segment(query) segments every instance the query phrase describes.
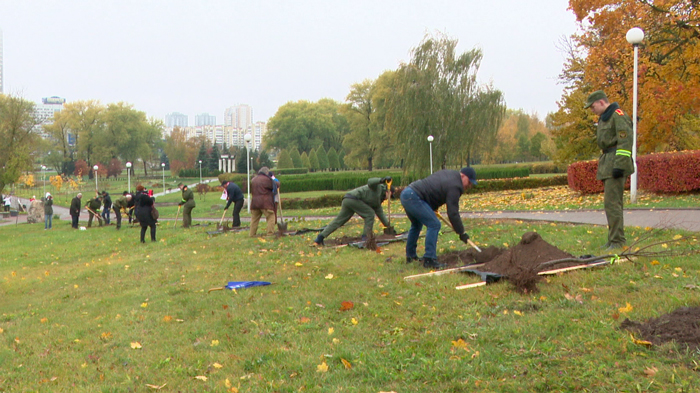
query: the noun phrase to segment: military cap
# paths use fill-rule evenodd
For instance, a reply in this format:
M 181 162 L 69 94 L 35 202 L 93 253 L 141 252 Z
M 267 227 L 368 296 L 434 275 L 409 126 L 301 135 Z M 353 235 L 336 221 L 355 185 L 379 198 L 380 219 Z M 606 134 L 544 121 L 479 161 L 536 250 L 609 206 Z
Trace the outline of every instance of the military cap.
M 584 109 L 588 109 L 592 104 L 599 100 L 603 99 L 607 99 L 606 95 L 601 89 L 590 94 L 587 99 Z

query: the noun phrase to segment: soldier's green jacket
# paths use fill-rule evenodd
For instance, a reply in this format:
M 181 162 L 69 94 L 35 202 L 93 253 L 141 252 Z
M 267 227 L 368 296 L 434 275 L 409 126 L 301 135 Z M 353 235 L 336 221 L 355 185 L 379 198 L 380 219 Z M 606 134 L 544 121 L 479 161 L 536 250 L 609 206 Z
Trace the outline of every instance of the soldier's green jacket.
M 89 200 L 86 205 L 88 207 L 95 212 L 99 211 L 102 205 L 102 201 L 100 199 L 96 198 L 93 198 Z
M 122 208 L 127 209 L 128 209 L 128 202 L 125 196 L 121 196 L 113 202 L 113 207 L 114 207 L 118 210 Z
M 381 205 L 383 196 L 384 196 L 387 190 L 387 186 L 381 182 L 381 178 L 369 178 L 367 185 L 356 188 L 346 194 L 346 196 L 350 196 L 365 203 L 374 210 L 378 218 L 384 225 L 388 225 L 388 221 L 384 213 Z
M 600 117 L 597 129 L 597 143 L 599 147 L 603 152 L 599 159 L 596 180 L 604 180 L 612 177 L 613 168 L 618 168 L 623 170 L 624 176 L 628 176 L 634 173 L 634 167 L 632 159 L 633 133 L 631 118 L 622 111 L 617 103 L 612 103 Z
M 193 191 L 188 188 L 190 187 L 184 187 L 182 191 L 182 199 L 181 204 L 186 207 L 191 207 L 193 208 L 197 205 L 195 203 Z

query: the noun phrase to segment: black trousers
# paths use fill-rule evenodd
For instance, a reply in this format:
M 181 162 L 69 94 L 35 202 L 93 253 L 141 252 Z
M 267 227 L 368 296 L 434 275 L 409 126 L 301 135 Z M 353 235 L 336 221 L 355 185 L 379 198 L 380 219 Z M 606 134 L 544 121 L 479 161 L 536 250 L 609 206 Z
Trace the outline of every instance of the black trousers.
M 79 219 L 79 215 L 72 215 L 72 228 L 77 229 L 78 227 Z
M 240 218 L 240 213 L 244 204 L 244 201 L 245 200 L 241 199 L 234 202 L 233 217 L 233 222 L 232 226 L 235 227 L 240 227 L 241 223 Z
M 141 243 L 145 243 L 145 236 L 146 230 L 150 225 L 150 229 L 151 241 L 154 242 L 156 241 L 156 223 L 148 224 L 144 223 L 140 223 L 141 227 L 140 238 Z

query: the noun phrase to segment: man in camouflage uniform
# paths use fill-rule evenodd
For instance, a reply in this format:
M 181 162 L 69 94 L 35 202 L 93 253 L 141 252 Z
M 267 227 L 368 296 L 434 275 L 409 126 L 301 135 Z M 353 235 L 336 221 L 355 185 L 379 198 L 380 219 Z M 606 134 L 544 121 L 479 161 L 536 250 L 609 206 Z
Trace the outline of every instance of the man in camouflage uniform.
M 193 191 L 189 189 L 187 185 L 181 183 L 177 185 L 182 191 L 182 199 L 178 206 L 182 206 L 183 214 L 183 228 L 188 228 L 191 226 L 192 218 L 191 213 L 194 207 L 196 207 Z
M 93 217 L 96 217 L 100 227 L 103 225 L 100 215 L 100 209 L 102 205 L 102 198 L 97 192 L 95 197 L 89 200 L 85 206 L 92 211 L 88 211 L 89 215 L 87 228 L 91 228 Z
M 610 103 L 604 92 L 599 90 L 594 92 L 588 97 L 585 108 L 590 108 L 593 113 L 599 116 L 599 120 L 597 128 L 597 143 L 602 152 L 599 159 L 596 179 L 604 182 L 604 206 L 608 224 L 608 242 L 602 247 L 608 250 L 612 250 L 624 246 L 626 242 L 624 231 L 623 208 L 623 195 L 625 182 L 628 176 L 634 173 L 635 169 L 632 159 L 633 136 L 632 121 L 620 108 L 617 102 Z

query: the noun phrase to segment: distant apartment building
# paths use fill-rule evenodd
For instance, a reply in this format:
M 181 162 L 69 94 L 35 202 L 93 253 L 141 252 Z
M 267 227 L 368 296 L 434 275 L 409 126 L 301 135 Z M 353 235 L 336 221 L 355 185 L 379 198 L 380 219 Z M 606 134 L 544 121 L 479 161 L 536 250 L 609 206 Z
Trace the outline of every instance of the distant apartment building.
M 250 133 L 252 137 L 250 149 L 255 150 L 260 150 L 264 136 L 267 131 L 267 125 L 263 122 L 257 122 L 247 129 L 243 129 L 230 126 L 216 125 L 210 126 L 180 127 L 180 130 L 185 133 L 185 138 L 188 139 L 200 137 L 204 137 L 208 140 L 222 147 L 224 146 L 229 147 L 235 146 L 241 148 L 245 148 L 245 134 Z M 167 127 L 163 129 L 163 139 L 171 134 L 174 127 Z
M 48 125 L 53 123 L 53 117 L 56 112 L 60 112 L 63 108 L 63 104 L 66 102 L 66 98 L 62 98 L 55 96 L 43 98 L 41 104 L 35 104 L 35 117 L 40 123 L 35 127 L 35 131 L 44 138 L 48 138 L 48 134 L 44 130 L 43 126 Z
M 188 115 L 183 114 L 178 112 L 174 112 L 166 115 L 165 119 L 165 123 L 166 127 L 188 127 Z
M 0 30 L 0 94 L 4 94 L 4 77 L 3 58 L 3 45 L 2 34 L 2 30 Z
M 210 115 L 207 113 L 203 113 L 195 116 L 195 126 L 212 126 L 216 125 L 216 116 L 212 115 Z
M 242 105 L 233 106 L 226 109 L 224 115 L 224 125 L 233 127 L 241 129 L 247 129 L 252 126 L 253 122 L 253 116 L 252 109 L 249 105 L 245 104 L 240 104 Z

